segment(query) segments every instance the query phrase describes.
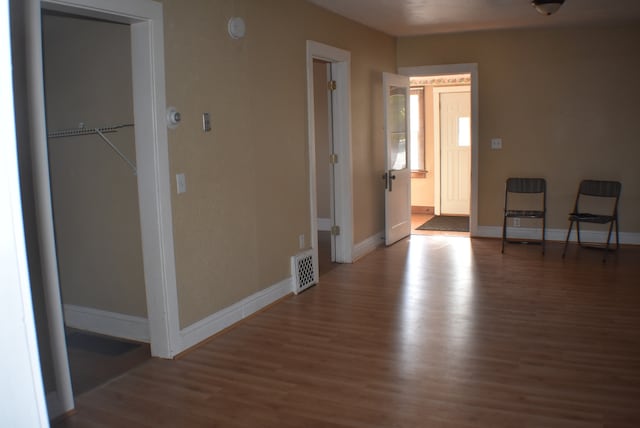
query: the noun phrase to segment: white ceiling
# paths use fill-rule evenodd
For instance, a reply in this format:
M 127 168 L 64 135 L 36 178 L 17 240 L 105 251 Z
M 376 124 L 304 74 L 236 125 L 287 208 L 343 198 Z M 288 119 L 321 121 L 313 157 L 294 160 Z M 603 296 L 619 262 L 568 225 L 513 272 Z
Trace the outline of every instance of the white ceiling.
M 526 27 L 561 26 L 609 22 L 638 21 L 640 26 L 640 0 L 567 0 L 557 13 L 551 16 L 542 16 L 530 4 L 530 0 L 307 0 L 312 3 L 363 24 L 394 36 L 404 36 L 492 29 Z

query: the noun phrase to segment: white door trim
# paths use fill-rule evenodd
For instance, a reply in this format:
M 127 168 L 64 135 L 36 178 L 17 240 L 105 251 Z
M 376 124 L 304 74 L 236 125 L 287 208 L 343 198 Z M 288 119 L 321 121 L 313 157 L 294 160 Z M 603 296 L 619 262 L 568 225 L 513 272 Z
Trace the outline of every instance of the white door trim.
M 400 67 L 397 72 L 403 75 L 416 77 L 419 76 L 428 76 L 456 74 L 463 74 L 467 73 L 471 75 L 471 83 L 470 87 L 471 91 L 471 196 L 470 219 L 470 236 L 478 236 L 478 184 L 479 164 L 478 160 L 479 156 L 479 124 L 478 120 L 479 116 L 478 77 L 478 65 L 475 63 L 467 64 L 454 64 L 427 66 L 405 67 Z
M 42 60 L 40 8 L 73 13 L 78 15 L 131 24 L 133 88 L 138 188 L 144 269 L 152 355 L 169 359 L 181 351 L 179 332 L 177 292 L 174 255 L 167 134 L 165 118 L 164 38 L 162 4 L 149 0 L 130 1 L 125 0 L 28 0 L 28 91 L 30 102 L 30 126 L 34 164 L 34 182 L 39 221 L 38 228 L 41 256 L 44 269 L 43 278 L 48 308 L 54 322 L 48 321 L 56 331 L 52 338 L 64 348 L 64 336 L 55 247 L 48 165 Z M 69 386 L 57 386 L 63 412 L 73 408 L 70 380 L 66 379 Z M 68 376 L 66 349 L 59 351 L 56 378 L 61 377 L 58 370 L 66 371 Z
M 0 0 L 0 87 L 3 95 L 0 99 L 0 116 L 6 120 L 0 130 L 0 234 L 0 292 L 3 308 L 0 312 L 0 330 L 5 348 L 2 358 L 2 376 L 3 386 L 0 395 L 0 412 L 3 424 L 9 426 L 50 427 L 46 408 L 35 327 L 24 231 L 24 220 L 21 201 L 12 80 L 12 59 L 11 54 L 9 4 L 8 0 Z
M 52 361 L 55 374 L 56 400 L 55 406 L 50 399 L 48 403 L 50 417 L 55 417 L 74 408 L 74 402 L 68 362 L 57 264 L 49 174 L 45 114 L 41 27 L 41 6 L 39 0 L 29 0 L 25 7 L 26 33 L 27 91 L 29 115 L 32 168 L 39 246 L 49 339 L 51 344 Z
M 316 182 L 315 136 L 313 84 L 313 60 L 318 59 L 331 63 L 332 77 L 336 82 L 337 88 L 333 95 L 333 110 L 334 144 L 335 152 L 338 156 L 338 162 L 335 166 L 334 182 L 335 193 L 335 223 L 340 226 L 341 232 L 336 238 L 335 260 L 340 263 L 351 263 L 353 259 L 353 217 L 351 141 L 350 96 L 350 52 L 313 41 L 308 40 L 306 56 L 307 78 L 307 120 L 309 156 L 309 175 L 311 242 L 314 260 L 317 267 L 318 255 L 317 228 L 317 205 Z
M 433 99 L 434 151 L 433 155 L 434 157 L 434 215 L 441 215 L 441 151 L 440 128 L 440 96 L 442 93 L 459 92 L 469 92 L 470 86 L 468 85 L 460 86 L 436 87 L 433 90 Z

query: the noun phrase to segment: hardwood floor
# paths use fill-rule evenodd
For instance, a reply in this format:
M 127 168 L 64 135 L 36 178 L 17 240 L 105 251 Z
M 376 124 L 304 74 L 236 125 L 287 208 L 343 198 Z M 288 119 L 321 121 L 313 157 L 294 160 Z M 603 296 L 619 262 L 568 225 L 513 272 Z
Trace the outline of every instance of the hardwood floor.
M 152 359 L 117 379 L 77 398 L 77 413 L 56 425 L 60 427 L 368 427 L 516 427 L 627 428 L 640 426 L 640 247 L 624 247 L 603 265 L 600 252 L 571 248 L 563 261 L 560 244 L 550 242 L 544 257 L 536 246 L 511 246 L 501 256 L 499 240 L 415 235 L 388 248 L 379 249 L 352 265 L 341 265 L 322 276 L 320 284 L 295 297 L 289 297 L 175 361 Z

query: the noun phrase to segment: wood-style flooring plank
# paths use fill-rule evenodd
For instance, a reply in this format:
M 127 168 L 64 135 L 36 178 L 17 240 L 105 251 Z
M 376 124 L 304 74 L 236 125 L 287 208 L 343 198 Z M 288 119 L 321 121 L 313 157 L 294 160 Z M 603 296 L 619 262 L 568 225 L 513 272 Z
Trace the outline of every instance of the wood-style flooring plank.
M 560 256 L 562 245 L 548 242 L 546 256 L 536 246 L 510 245 L 500 255 L 500 241 L 440 236 L 413 236 L 388 248 L 378 249 L 353 265 L 341 265 L 321 276 L 320 284 L 297 296 L 291 296 L 174 361 L 153 360 L 78 398 L 76 414 L 58 423 L 58 427 L 296 427 L 358 428 L 385 427 L 499 427 L 620 428 L 640 427 L 640 247 L 623 247 L 602 264 L 600 252 L 570 248 L 564 261 Z

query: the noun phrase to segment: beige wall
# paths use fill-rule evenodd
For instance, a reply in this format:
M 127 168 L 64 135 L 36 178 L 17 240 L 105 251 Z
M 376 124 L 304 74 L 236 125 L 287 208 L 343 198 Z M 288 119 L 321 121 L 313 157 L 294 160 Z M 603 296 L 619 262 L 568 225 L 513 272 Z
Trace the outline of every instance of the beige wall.
M 264 288 L 290 277 L 290 257 L 298 252 L 298 235 L 304 233 L 309 243 L 310 228 L 306 99 L 306 40 L 313 40 L 350 51 L 352 55 L 352 134 L 354 179 L 355 243 L 360 242 L 383 229 L 383 196 L 380 177 L 383 170 L 381 72 L 395 70 L 395 39 L 354 23 L 299 0 L 190 0 L 164 0 L 167 102 L 182 111 L 183 123 L 169 134 L 171 177 L 180 172 L 186 174 L 188 192 L 172 196 L 176 264 L 181 328 L 185 327 Z M 227 19 L 232 16 L 241 16 L 246 20 L 247 32 L 245 39 L 233 40 L 227 35 Z M 211 112 L 213 131 L 205 134 L 200 128 L 201 112 Z
M 567 229 L 566 213 L 571 209 L 579 181 L 585 178 L 620 180 L 623 184 L 620 206 L 620 226 L 622 232 L 640 232 L 640 194 L 637 161 L 640 157 L 640 120 L 640 82 L 636 72 L 640 67 L 640 56 L 636 53 L 640 39 L 640 26 L 614 26 L 566 29 L 496 31 L 404 38 L 398 40 L 398 66 L 414 66 L 463 63 L 478 63 L 479 85 L 479 225 L 484 226 L 499 226 L 501 222 L 505 179 L 510 176 L 538 176 L 548 179 L 548 224 L 550 228 Z M 494 137 L 502 137 L 503 151 L 491 151 L 489 140 Z
M 61 288 L 64 303 L 142 317 L 146 317 L 146 302 L 142 258 L 136 177 L 128 165 L 113 152 L 97 135 L 49 139 L 49 152 L 55 227 Z M 49 131 L 79 127 L 80 121 L 87 127 L 100 127 L 133 122 L 132 100 L 130 36 L 129 26 L 68 17 L 43 15 L 44 58 L 47 124 Z M 135 160 L 135 145 L 132 128 L 127 128 L 107 137 L 131 159 Z

